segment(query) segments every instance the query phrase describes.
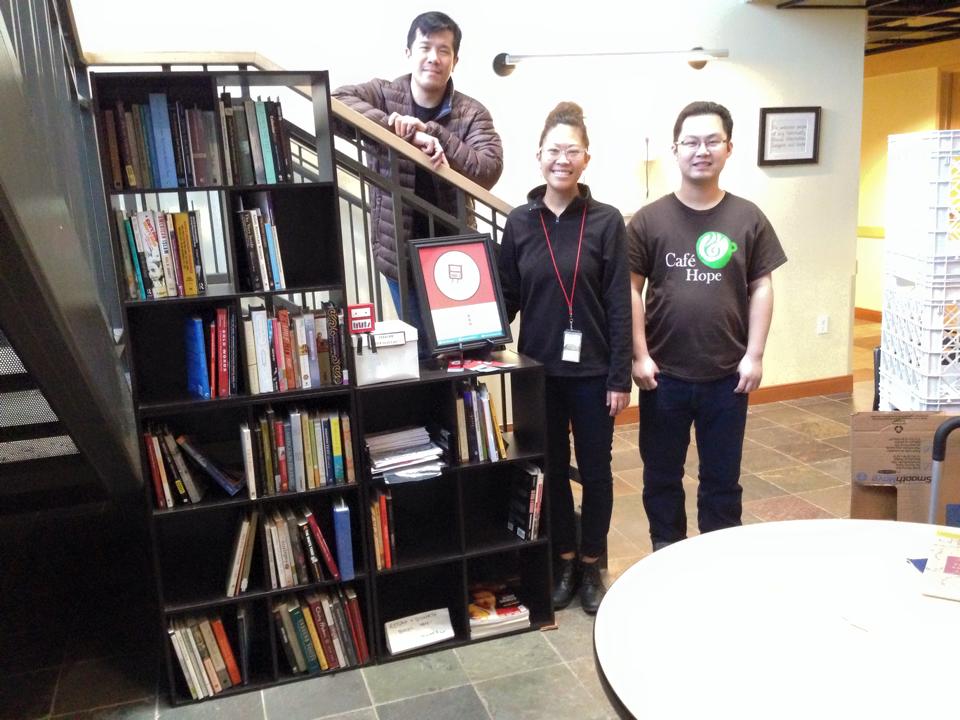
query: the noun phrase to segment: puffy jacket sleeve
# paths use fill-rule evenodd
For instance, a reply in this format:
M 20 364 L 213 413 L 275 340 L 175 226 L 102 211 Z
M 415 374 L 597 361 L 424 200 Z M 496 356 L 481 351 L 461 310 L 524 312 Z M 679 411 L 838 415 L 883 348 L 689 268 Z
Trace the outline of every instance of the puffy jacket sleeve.
M 494 128 L 492 117 L 486 109 L 476 103 L 471 117 L 459 134 L 455 134 L 439 123 L 432 121 L 426 124 L 427 132 L 439 139 L 451 168 L 462 174 L 486 189 L 492 188 L 499 178 L 503 167 L 503 151 L 500 137 Z
M 355 111 L 385 127 L 387 123 L 388 114 L 384 110 L 387 106 L 383 93 L 384 80 L 375 79 L 365 83 L 341 86 L 332 92 L 332 96 L 342 102 Z

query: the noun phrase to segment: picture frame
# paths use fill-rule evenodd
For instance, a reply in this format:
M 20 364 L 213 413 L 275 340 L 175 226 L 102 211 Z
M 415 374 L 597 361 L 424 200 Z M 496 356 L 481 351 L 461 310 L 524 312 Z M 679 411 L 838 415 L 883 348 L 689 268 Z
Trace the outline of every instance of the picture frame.
M 806 164 L 815 164 L 819 162 L 819 142 L 821 107 L 817 106 L 801 107 L 761 108 L 760 113 L 758 152 L 758 166 Z
M 494 246 L 489 234 L 464 235 L 410 240 L 410 262 L 419 303 L 427 350 L 432 356 L 483 348 L 490 349 L 512 341 L 512 334 L 507 318 L 499 276 L 496 269 Z

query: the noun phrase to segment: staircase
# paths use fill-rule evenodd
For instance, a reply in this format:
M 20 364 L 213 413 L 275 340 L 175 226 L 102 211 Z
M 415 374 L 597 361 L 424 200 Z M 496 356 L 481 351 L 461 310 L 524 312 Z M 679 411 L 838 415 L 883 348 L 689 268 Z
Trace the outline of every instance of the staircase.
M 0 331 L 0 513 L 11 514 L 76 506 L 103 501 L 105 495 L 93 469 L 78 451 L 72 439 L 4 336 Z

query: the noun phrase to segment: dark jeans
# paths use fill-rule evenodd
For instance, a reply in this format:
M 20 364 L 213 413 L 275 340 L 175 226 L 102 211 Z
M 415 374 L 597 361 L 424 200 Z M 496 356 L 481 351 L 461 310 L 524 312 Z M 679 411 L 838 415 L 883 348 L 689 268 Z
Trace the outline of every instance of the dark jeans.
M 430 356 L 427 351 L 428 343 L 416 291 L 413 286 L 412 281 L 408 282 L 407 289 L 407 296 L 404 300 L 404 308 L 401 312 L 399 281 L 393 278 L 385 276 L 398 317 L 416 328 L 418 332 L 418 354 L 421 360 Z
M 643 463 L 643 500 L 649 523 L 652 542 L 674 542 L 685 538 L 687 525 L 682 481 L 691 425 L 695 426 L 699 463 L 699 483 L 697 495 L 698 526 L 701 533 L 741 524 L 742 489 L 739 483 L 742 449 L 747 411 L 748 395 L 734 393 L 739 377 L 735 374 L 719 380 L 707 382 L 688 382 L 660 375 L 656 389 L 642 392 L 640 400 L 640 446 Z
M 578 378 L 547 376 L 546 381 L 546 425 L 547 443 L 546 474 L 550 503 L 550 529 L 555 555 L 577 551 L 574 502 L 569 477 L 570 454 L 569 427 L 572 423 L 575 450 L 582 487 L 580 555 L 597 557 L 605 551 L 613 504 L 611 463 L 611 452 L 613 433 L 613 420 L 606 405 L 606 376 Z

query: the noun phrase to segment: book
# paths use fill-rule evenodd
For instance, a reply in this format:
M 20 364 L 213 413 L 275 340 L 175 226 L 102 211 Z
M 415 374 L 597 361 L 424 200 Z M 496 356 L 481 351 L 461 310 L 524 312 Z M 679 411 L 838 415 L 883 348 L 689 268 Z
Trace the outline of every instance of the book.
M 348 585 L 343 588 L 348 612 L 348 616 L 350 619 L 356 645 L 359 664 L 363 664 L 369 661 L 369 649 L 366 638 L 366 632 L 364 627 L 363 616 L 361 611 L 357 594 L 353 587 Z
M 306 672 L 319 672 L 320 666 L 314 646 L 300 605 L 296 598 L 290 598 L 286 604 L 286 610 L 289 615 L 302 656 Z
M 193 255 L 195 267 L 196 280 L 199 294 L 205 293 L 207 287 L 202 256 L 201 243 L 201 237 L 199 221 L 199 211 L 195 210 L 188 211 L 189 225 L 189 232 L 193 249 Z
M 922 591 L 924 595 L 960 601 L 960 529 L 952 531 L 937 530 L 927 561 L 923 574 Z
M 123 217 L 122 236 L 125 240 L 128 247 L 137 286 L 137 293 L 136 298 L 145 299 L 150 296 L 148 289 L 152 291 L 148 275 L 145 279 L 143 270 L 145 259 L 141 248 L 138 250 L 136 239 L 131 222 L 129 218 Z M 118 216 L 123 213 L 118 210 Z
M 181 478 L 174 473 L 172 459 L 162 437 L 154 430 L 151 439 L 155 455 L 157 459 L 162 482 L 177 502 L 183 504 L 190 503 L 191 499 Z M 170 507 L 174 506 L 171 502 Z
M 122 115 L 124 119 L 123 123 L 125 140 L 130 166 L 132 169 L 132 175 L 130 179 L 130 188 L 146 187 L 148 182 L 144 177 L 140 159 L 139 143 L 136 135 L 133 114 L 131 110 L 125 110 Z M 118 100 L 118 109 L 122 111 L 123 105 Z M 118 130 L 120 124 L 118 114 Z
M 232 685 L 240 685 L 245 683 L 241 675 L 241 671 L 237 664 L 235 656 L 221 618 L 218 616 L 214 616 L 209 620 L 225 664 L 228 675 Z
M 381 570 L 385 569 L 385 559 L 383 545 L 383 533 L 381 525 L 378 491 L 374 491 L 374 497 L 369 501 L 370 529 L 373 537 L 375 561 L 377 570 Z
M 177 180 L 178 187 L 185 187 L 187 183 L 184 161 L 184 150 L 183 152 L 184 138 L 183 131 L 180 120 L 180 116 L 177 108 L 178 102 L 168 103 L 168 120 L 171 131 L 171 136 L 173 147 L 174 164 Z
M 249 581 L 257 530 L 260 520 L 260 511 L 256 510 L 251 512 L 250 517 L 250 530 L 246 539 L 246 545 L 243 551 L 243 556 L 239 579 L 239 584 L 238 593 L 246 592 L 249 586 Z
M 165 426 L 162 432 L 162 442 L 166 447 L 177 474 L 182 483 L 191 503 L 198 503 L 204 498 L 204 488 L 202 484 L 198 483 L 189 468 L 173 436 Z
M 344 499 L 340 497 L 333 505 L 333 516 L 334 532 L 337 551 L 337 565 L 339 569 L 340 579 L 344 581 L 352 580 L 354 576 L 354 568 L 350 510 Z
M 238 636 L 240 673 L 242 684 L 248 684 L 250 675 L 249 670 L 250 638 L 248 612 L 246 604 L 241 603 L 237 607 L 236 614 L 237 636 Z
M 298 519 L 290 507 L 285 507 L 282 512 L 283 517 L 286 524 L 286 529 L 289 534 L 291 551 L 293 560 L 293 566 L 296 571 L 296 576 L 297 584 L 305 584 L 309 582 L 309 575 L 306 557 L 303 544 L 300 538 L 299 526 Z
M 321 582 L 326 579 L 321 563 L 319 549 L 310 529 L 308 520 L 300 513 L 297 519 L 297 527 L 300 541 L 303 545 L 305 561 L 313 582 Z
M 393 655 L 453 639 L 455 635 L 451 622 L 449 609 L 444 607 L 423 612 L 389 621 L 383 624 L 388 652 Z
M 133 188 L 137 187 L 136 173 L 131 154 L 130 142 L 126 122 L 126 114 L 122 100 L 117 100 L 112 115 L 115 127 L 117 139 L 117 147 L 120 159 L 121 171 L 121 177 L 126 187 Z
M 215 672 L 220 685 L 222 689 L 227 689 L 232 686 L 232 682 L 226 668 L 226 666 L 210 622 L 207 617 L 200 617 L 198 620 L 198 626 L 201 632 Z
M 210 181 L 210 185 L 219 185 L 223 184 L 223 164 L 220 149 L 220 144 L 217 138 L 217 129 L 219 121 L 214 111 L 202 111 L 202 121 L 207 143 L 207 152 L 209 161 Z
M 300 599 L 299 602 L 301 610 L 319 666 L 319 670 L 327 670 L 329 666 L 322 648 L 319 635 L 310 605 L 305 599 Z
M 227 307 L 217 307 L 215 313 L 217 351 L 216 355 L 217 361 L 217 397 L 226 397 L 230 395 L 230 365 L 228 316 Z
M 239 184 L 250 185 L 255 184 L 256 180 L 250 142 L 245 108 L 241 100 L 235 103 L 231 101 L 233 106 L 233 113 L 236 147 L 239 169 Z
M 203 399 L 211 399 L 211 390 L 209 382 L 209 372 L 205 346 L 203 319 L 198 316 L 191 316 L 186 319 L 184 332 L 185 362 L 187 375 L 186 382 L 186 390 L 189 395 Z
M 331 630 L 328 624 L 321 600 L 320 593 L 314 592 L 308 594 L 306 597 L 309 604 L 320 641 L 322 651 L 328 665 L 329 669 L 336 669 L 340 667 L 334 644 Z
M 331 610 L 346 661 L 347 666 L 357 665 L 358 658 L 351 628 L 346 612 L 345 601 L 340 586 L 329 590 Z
M 167 632 L 176 657 L 190 694 L 193 699 L 202 699 L 202 695 L 192 669 L 188 656 L 178 629 L 172 623 L 167 627 Z
M 265 110 L 265 105 L 263 101 L 257 100 L 254 104 L 255 113 L 259 135 L 260 147 L 262 154 L 262 159 L 266 184 L 273 184 L 277 182 L 276 171 L 276 167 L 274 163 L 272 146 L 269 135 L 269 127 Z
M 250 518 L 246 516 L 240 520 L 234 545 L 231 561 L 229 566 L 225 593 L 227 597 L 234 597 L 239 591 L 239 580 L 241 569 L 243 562 L 243 555 L 247 545 L 247 537 L 251 533 L 250 522 Z
M 331 383 L 335 385 L 340 385 L 344 384 L 343 371 L 343 360 L 341 352 L 341 332 L 338 309 L 333 303 L 324 302 L 323 306 L 326 317 L 327 338 L 327 348 L 329 353 L 330 361 Z
M 132 219 L 134 230 L 140 239 L 145 257 L 147 274 L 150 279 L 154 297 L 167 297 L 167 286 L 165 277 L 159 237 L 154 213 L 150 211 L 136 212 Z
M 252 431 L 247 423 L 243 423 L 240 427 L 241 444 L 244 466 L 244 478 L 247 490 L 248 497 L 251 499 L 257 499 L 256 471 Z
M 160 470 L 163 481 L 177 496 L 178 501 L 182 503 L 188 503 L 193 502 L 189 495 L 181 477 L 175 466 L 168 447 L 166 445 L 162 436 L 155 431 L 153 434 L 153 442 L 155 446 L 155 451 L 160 459 Z
M 208 475 L 215 480 L 220 487 L 232 497 L 240 491 L 243 483 L 228 475 L 210 460 L 184 435 L 180 435 L 175 439 L 181 449 Z
M 149 432 L 144 432 L 142 437 L 144 441 L 144 453 L 146 457 L 153 485 L 155 499 L 158 508 L 166 508 L 173 507 L 174 503 L 169 488 L 166 484 L 165 477 L 161 474 L 160 465 L 162 462 L 162 457 L 155 451 L 153 435 Z
M 253 100 L 245 99 L 243 103 L 244 112 L 248 133 L 250 152 L 254 171 L 255 183 L 260 184 L 266 184 L 266 179 L 265 170 L 255 103 Z
M 121 168 L 120 156 L 116 123 L 113 109 L 105 109 L 102 114 L 104 121 L 104 125 L 103 129 L 108 150 L 108 158 L 113 189 L 120 190 L 123 188 L 123 172 Z
M 213 695 L 213 689 L 207 676 L 197 644 L 189 624 L 189 618 L 182 618 L 174 622 L 182 642 L 190 667 L 192 676 L 196 684 L 201 697 L 209 697 Z
M 302 673 L 306 668 L 306 663 L 295 634 L 292 621 L 286 609 L 286 602 L 282 599 L 275 602 L 272 609 L 276 625 L 278 638 L 292 673 Z
M 315 517 L 310 509 L 305 504 L 301 508 L 301 514 L 307 521 L 325 564 L 334 580 L 341 581 L 341 574 L 337 563 L 334 559 L 329 546 Z
M 231 135 L 228 130 L 227 119 L 227 108 L 223 100 L 219 98 L 217 106 L 218 116 L 221 134 L 224 144 L 223 163 L 224 171 L 222 180 L 222 184 L 227 185 L 233 184 L 232 157 L 230 153 L 230 141 Z
M 201 630 L 199 620 L 195 617 L 191 617 L 187 622 L 187 626 L 192 635 L 204 671 L 211 690 L 211 694 L 219 694 L 223 689 L 213 663 L 212 657 Z
M 167 103 L 167 96 L 163 93 L 150 93 L 148 96 L 154 144 L 156 153 L 159 179 L 159 187 L 174 188 L 178 186 L 177 176 L 174 158 L 174 150 Z
M 140 124 L 137 130 L 140 135 L 143 153 L 142 157 L 147 159 L 147 167 L 144 171 L 151 187 L 160 187 L 160 181 L 159 168 L 153 131 L 153 125 L 149 105 L 137 104 L 133 106 L 139 113 Z

